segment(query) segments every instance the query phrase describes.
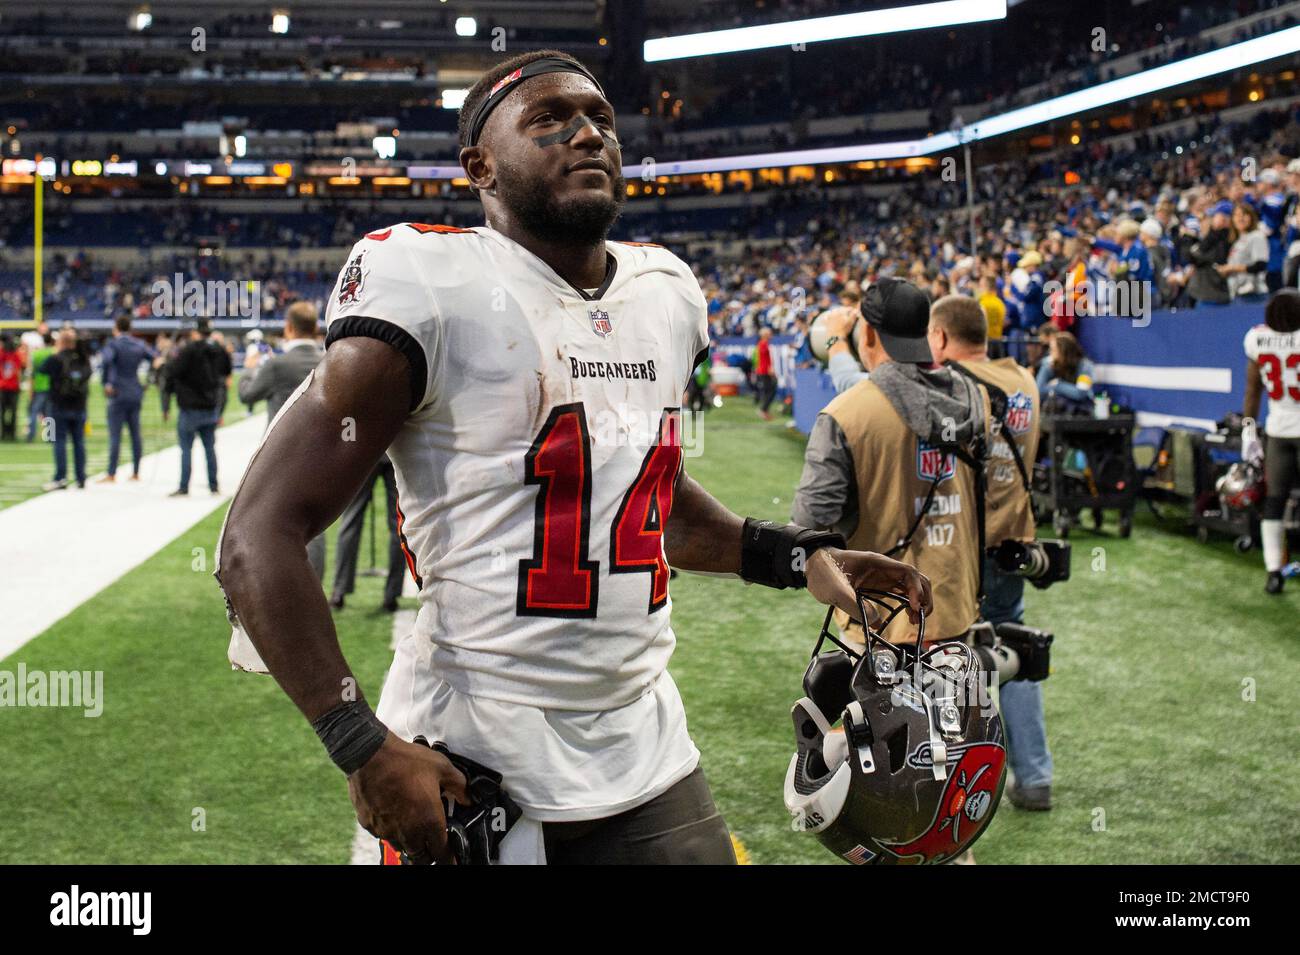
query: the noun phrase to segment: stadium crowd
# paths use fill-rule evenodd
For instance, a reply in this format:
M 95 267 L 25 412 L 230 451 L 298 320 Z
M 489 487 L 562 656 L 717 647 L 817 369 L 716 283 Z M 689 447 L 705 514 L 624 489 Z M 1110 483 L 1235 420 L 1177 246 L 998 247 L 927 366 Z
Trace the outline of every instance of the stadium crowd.
M 662 119 L 625 143 L 626 152 L 686 159 L 756 148 L 773 149 L 840 144 L 841 138 L 819 136 L 808 129 L 809 120 L 830 117 L 865 117 L 903 110 L 927 110 L 925 130 L 948 127 L 960 105 L 983 104 L 998 112 L 1114 79 L 1116 62 L 1139 54 L 1131 69 L 1150 68 L 1294 25 L 1295 17 L 1283 0 L 1244 0 L 1222 5 L 1193 5 L 1174 0 L 1153 0 L 1116 17 L 1080 18 L 1060 2 L 1013 7 L 995 29 L 974 25 L 955 32 L 935 31 L 920 52 L 908 36 L 876 38 L 876 55 L 849 74 L 824 70 L 818 57 L 793 57 L 775 69 L 767 60 L 728 67 L 705 82 L 686 81 L 668 65 L 658 72 L 653 84 L 667 99 L 616 101 L 620 114 L 651 113 Z M 455 131 L 455 112 L 432 108 L 432 88 L 411 94 L 381 83 L 340 100 L 334 83 L 310 90 L 290 108 L 251 84 L 240 102 L 240 86 L 222 82 L 212 89 L 199 84 L 163 103 L 156 93 L 129 84 L 69 89 L 57 98 L 7 98 L 0 89 L 0 115 L 31 130 L 61 130 L 44 148 L 56 155 L 91 154 L 101 147 L 125 158 L 142 160 L 199 155 L 207 140 L 182 136 L 151 143 L 147 154 L 136 155 L 125 142 L 102 143 L 93 148 L 83 134 L 157 129 L 161 112 L 172 130 L 188 123 L 236 121 L 252 130 L 328 130 L 341 123 L 382 119 L 408 131 Z M 831 14 L 846 6 L 836 0 L 787 3 L 698 4 L 699 25 L 742 24 Z M 339 54 L 311 52 L 283 63 L 248 62 L 249 72 L 273 68 L 308 79 L 344 70 Z M 83 62 L 87 72 L 103 70 L 129 77 L 167 69 L 157 58 L 122 50 L 107 63 L 90 56 Z M 13 31 L 38 36 L 64 24 L 47 24 L 39 15 L 15 21 Z M 266 26 L 252 15 L 213 25 L 216 34 Z M 0 71 L 33 72 L 19 48 Z M 681 141 L 675 134 L 713 128 L 721 131 L 706 140 Z M 1276 11 L 1209 37 L 1205 32 L 1236 20 Z M 201 75 L 178 59 L 174 67 L 193 84 Z M 233 82 L 240 73 L 236 64 L 223 64 L 220 79 Z M 415 62 L 407 72 L 412 80 L 423 77 L 424 68 Z M 777 124 L 759 133 L 736 128 L 745 125 Z M 442 29 L 436 12 L 429 29 Z M 860 130 L 847 139 L 861 142 Z M 1023 55 L 1031 44 L 1036 56 Z
M 979 171 L 976 250 L 972 251 L 958 184 L 920 177 L 894 197 L 835 202 L 833 189 L 811 190 L 803 207 L 815 209 L 798 233 L 776 247 L 752 248 L 738 261 L 707 262 L 699 271 L 717 334 L 755 334 L 763 327 L 789 333 L 806 308 L 817 312 L 880 276 L 906 277 L 938 297 L 953 291 L 989 300 L 992 337 L 1016 330 L 1031 332 L 1052 316 L 1062 328 L 1089 311 L 1103 315 L 1116 304 L 1104 297 L 1118 283 L 1136 280 L 1147 289 L 1149 308 L 1224 303 L 1296 283 L 1300 161 L 1300 129 L 1295 112 L 1263 112 L 1247 125 L 1204 124 L 1193 141 L 1142 141 L 1132 152 L 1093 147 L 1043 162 L 1011 162 Z M 1073 287 L 1073 304 L 1051 296 L 1053 282 Z
M 1193 137 L 1139 136 L 1132 149 L 1090 144 L 1045 159 L 1015 160 L 978 171 L 975 246 L 972 250 L 962 185 L 932 174 L 897 177 L 902 188 L 881 197 L 833 186 L 771 189 L 767 204 L 725 211 L 707 221 L 666 213 L 628 216 L 622 229 L 652 236 L 694 230 L 697 238 L 737 235 L 772 238 L 754 242 L 737 258 L 691 254 L 710 305 L 713 327 L 717 335 L 794 332 L 796 316 L 811 317 L 863 283 L 888 274 L 910 278 L 938 297 L 952 290 L 989 300 L 995 332 L 1036 329 L 1054 311 L 1069 311 L 1064 300 L 1049 303 L 1051 282 L 1074 284 L 1076 314 L 1088 307 L 1105 312 L 1108 283 L 1130 280 L 1149 284 L 1149 307 L 1213 305 L 1295 283 L 1300 180 L 1300 110 L 1263 110 L 1246 123 L 1228 124 L 1204 119 Z M 178 203 L 157 244 L 185 248 L 213 236 L 217 245 L 251 230 L 267 247 L 323 249 L 318 260 L 291 266 L 270 253 L 227 249 L 226 255 L 158 254 L 132 270 L 98 268 L 91 252 L 53 256 L 46 275 L 46 313 L 75 318 L 152 317 L 153 284 L 179 273 L 201 281 L 236 279 L 260 283 L 260 318 L 274 320 L 296 299 L 321 303 L 336 272 L 335 250 L 368 229 L 390 224 L 393 214 L 372 206 L 340 204 L 289 217 L 222 216 L 217 207 Z M 0 291 L 0 309 L 8 318 L 31 316 L 31 277 L 15 268 Z M 410 219 L 429 218 L 429 210 L 411 209 Z

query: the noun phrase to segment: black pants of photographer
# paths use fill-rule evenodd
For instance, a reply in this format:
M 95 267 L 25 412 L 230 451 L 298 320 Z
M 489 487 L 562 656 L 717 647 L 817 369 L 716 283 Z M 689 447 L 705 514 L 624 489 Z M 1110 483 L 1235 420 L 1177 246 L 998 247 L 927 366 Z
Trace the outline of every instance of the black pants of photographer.
M 755 381 L 756 399 L 762 412 L 766 414 L 775 397 L 776 391 L 776 379 L 774 375 L 755 375 Z
M 16 426 L 20 391 L 16 390 L 0 391 L 0 440 L 16 440 Z
M 553 865 L 689 864 L 735 865 L 736 859 L 729 831 L 715 805 L 702 770 L 697 767 L 692 773 L 649 802 L 615 816 L 599 820 L 543 824 L 547 863 Z
M 332 595 L 336 602 L 354 590 L 358 556 L 365 514 L 377 481 L 383 480 L 385 490 L 389 545 L 388 550 L 388 569 L 383 598 L 385 606 L 396 602 L 401 593 L 405 563 L 397 530 L 396 513 L 398 498 L 394 469 L 386 456 L 372 473 L 341 517 L 336 556 L 336 565 Z

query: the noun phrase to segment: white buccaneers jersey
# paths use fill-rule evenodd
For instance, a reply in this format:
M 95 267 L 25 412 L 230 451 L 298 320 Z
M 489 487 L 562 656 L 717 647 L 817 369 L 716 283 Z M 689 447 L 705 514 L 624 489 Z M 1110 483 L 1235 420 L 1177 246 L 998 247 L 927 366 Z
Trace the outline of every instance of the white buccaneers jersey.
M 1246 355 L 1257 363 L 1263 388 L 1269 399 L 1265 430 L 1272 437 L 1300 438 L 1300 332 L 1278 332 L 1259 324 L 1246 333 L 1244 344 Z
M 665 668 L 674 646 L 663 535 L 681 465 L 680 406 L 682 391 L 707 340 L 706 304 L 690 269 L 664 248 L 609 242 L 607 281 L 592 292 L 573 288 L 533 253 L 490 228 L 462 230 L 405 223 L 367 235 L 350 252 L 326 311 L 328 343 L 356 335 L 381 338 L 407 354 L 415 378 L 409 419 L 389 450 L 398 482 L 400 530 L 422 601 L 414 632 L 399 649 L 377 712 L 399 735 L 432 737 L 504 773 L 506 786 L 532 816 L 544 819 L 595 817 L 623 810 L 662 791 L 694 768 L 699 756 L 686 733 L 681 701 Z

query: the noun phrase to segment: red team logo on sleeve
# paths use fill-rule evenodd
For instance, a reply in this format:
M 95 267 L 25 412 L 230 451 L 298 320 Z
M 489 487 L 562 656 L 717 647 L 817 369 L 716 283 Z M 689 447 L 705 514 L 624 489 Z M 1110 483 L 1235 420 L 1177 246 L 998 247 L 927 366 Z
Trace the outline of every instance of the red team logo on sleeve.
M 341 307 L 358 303 L 365 276 L 365 272 L 362 265 L 364 252 L 360 252 L 348 265 L 345 269 L 340 284 L 340 288 L 337 301 Z

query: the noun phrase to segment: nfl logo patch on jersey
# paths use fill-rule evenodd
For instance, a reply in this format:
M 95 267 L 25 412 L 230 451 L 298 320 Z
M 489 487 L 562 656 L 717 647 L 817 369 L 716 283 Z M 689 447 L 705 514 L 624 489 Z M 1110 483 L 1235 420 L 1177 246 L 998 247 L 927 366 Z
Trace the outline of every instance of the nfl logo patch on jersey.
M 609 315 L 606 311 L 598 309 L 593 309 L 589 311 L 589 315 L 592 325 L 593 331 L 602 338 L 607 338 L 612 332 L 612 323 Z
M 1023 391 L 1018 391 L 1008 397 L 1006 413 L 1006 426 L 1015 434 L 1023 434 L 1029 430 L 1032 418 L 1032 399 Z
M 341 279 L 338 297 L 338 306 L 344 307 L 358 303 L 366 272 L 362 265 L 365 252 L 360 252 L 346 267 Z
M 950 478 L 956 473 L 956 460 L 953 454 L 944 452 L 923 440 L 919 440 L 917 451 L 917 474 L 920 479 L 929 482 L 941 482 Z

